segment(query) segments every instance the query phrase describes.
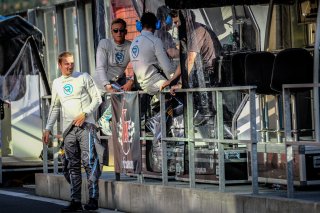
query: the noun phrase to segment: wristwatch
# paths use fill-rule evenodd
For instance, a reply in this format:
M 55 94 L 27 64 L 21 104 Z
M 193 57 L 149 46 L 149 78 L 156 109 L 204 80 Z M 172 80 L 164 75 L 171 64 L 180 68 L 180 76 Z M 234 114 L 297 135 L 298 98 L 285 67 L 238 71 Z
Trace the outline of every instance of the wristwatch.
M 131 80 L 134 81 L 134 76 L 127 76 L 126 79 L 127 81 Z
M 84 112 L 83 113 L 86 118 L 88 115 L 88 113 Z

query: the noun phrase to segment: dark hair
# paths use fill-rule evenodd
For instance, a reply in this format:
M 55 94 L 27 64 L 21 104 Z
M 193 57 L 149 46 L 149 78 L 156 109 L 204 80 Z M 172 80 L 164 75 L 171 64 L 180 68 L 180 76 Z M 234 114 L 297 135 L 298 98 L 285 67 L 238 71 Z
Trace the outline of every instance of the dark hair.
M 154 13 L 150 12 L 144 12 L 140 20 L 143 28 L 149 28 L 156 29 L 157 18 L 156 17 Z
M 165 21 L 166 17 L 170 14 L 170 9 L 165 5 L 161 6 L 157 9 L 157 15 L 156 15 L 158 19 L 158 20 Z
M 111 24 L 111 26 L 115 24 L 121 24 L 125 27 L 123 28 L 126 29 L 126 23 L 123 19 L 119 18 L 117 18 L 113 20 Z
M 170 15 L 173 19 L 174 18 L 179 16 L 179 10 L 172 10 L 170 11 Z

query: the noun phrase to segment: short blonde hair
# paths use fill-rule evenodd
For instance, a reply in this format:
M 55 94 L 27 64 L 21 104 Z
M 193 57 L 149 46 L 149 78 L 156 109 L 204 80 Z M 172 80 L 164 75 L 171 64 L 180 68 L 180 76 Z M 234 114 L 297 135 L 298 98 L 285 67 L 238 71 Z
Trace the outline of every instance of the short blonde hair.
M 63 58 L 70 57 L 74 56 L 73 55 L 73 53 L 72 52 L 64 51 L 65 52 L 61 52 L 58 57 L 58 63 L 60 64 L 61 63 Z

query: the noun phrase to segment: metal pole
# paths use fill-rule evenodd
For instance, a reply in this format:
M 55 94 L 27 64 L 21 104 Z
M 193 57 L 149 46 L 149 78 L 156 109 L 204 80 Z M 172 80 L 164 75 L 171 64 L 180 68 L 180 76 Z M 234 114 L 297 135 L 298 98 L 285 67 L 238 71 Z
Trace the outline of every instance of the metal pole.
M 56 140 L 53 142 L 53 146 L 52 150 L 53 148 L 53 152 L 54 168 L 54 174 L 58 174 L 58 153 L 59 155 L 58 150 L 58 139 L 54 139 Z
M 265 105 L 264 98 L 266 98 L 262 95 L 260 95 L 259 98 L 259 108 L 260 124 L 260 128 L 261 140 L 262 142 L 266 142 L 266 128 L 267 130 L 266 122 Z
M 292 141 L 291 130 L 291 117 L 290 100 L 290 96 L 289 89 L 283 89 L 283 96 L 284 112 L 285 138 L 285 142 Z M 286 145 L 286 149 L 287 171 L 287 197 L 289 198 L 293 198 L 294 191 L 293 178 L 293 146 L 291 145 Z
M 187 116 L 188 136 L 188 143 L 189 163 L 189 184 L 190 188 L 195 188 L 195 172 L 194 153 L 194 148 L 195 144 L 194 139 L 194 135 L 193 116 L 193 93 L 191 92 L 187 92 Z
M 2 175 L 2 126 L 1 128 L 2 123 L 0 119 L 0 184 L 1 186 L 3 182 Z
M 250 91 L 249 89 L 249 95 L 250 115 L 250 121 L 251 141 L 251 160 L 252 180 L 252 190 L 253 194 L 258 194 L 259 191 L 258 186 L 258 172 L 257 153 L 257 138 L 256 119 L 256 112 L 255 93 L 255 89 L 251 89 Z
M 219 170 L 219 191 L 221 192 L 225 192 L 225 168 L 224 145 L 219 141 L 218 146 L 218 150 L 219 156 L 218 154 Z M 224 139 L 223 132 L 223 106 L 222 93 L 221 91 L 217 91 L 216 93 L 217 113 L 217 128 L 218 140 L 223 140 Z
M 48 147 L 47 145 L 43 143 L 43 151 L 42 155 L 43 161 L 43 173 L 48 173 L 48 166 L 47 151 Z M 42 128 L 44 131 L 46 119 L 45 113 L 46 101 L 47 100 L 45 96 L 44 95 L 41 99 L 41 104 L 42 102 L 41 106 L 42 122 Z
M 168 172 L 167 163 L 168 159 L 167 156 L 167 142 L 164 140 L 162 139 L 166 137 L 166 116 L 165 99 L 165 95 L 166 94 L 160 93 L 160 111 L 161 119 L 160 117 L 161 131 L 161 137 L 162 155 L 162 181 L 163 185 L 168 185 Z
M 319 61 L 320 41 L 320 7 L 318 7 L 317 17 L 316 36 L 314 48 L 314 75 L 313 73 L 314 78 L 313 83 L 318 84 L 319 82 Z M 313 89 L 314 99 L 314 106 L 315 132 L 315 136 L 316 142 L 320 142 L 320 130 L 319 132 L 320 124 L 320 117 L 319 106 L 320 108 L 319 99 L 319 89 L 318 87 L 314 87 Z

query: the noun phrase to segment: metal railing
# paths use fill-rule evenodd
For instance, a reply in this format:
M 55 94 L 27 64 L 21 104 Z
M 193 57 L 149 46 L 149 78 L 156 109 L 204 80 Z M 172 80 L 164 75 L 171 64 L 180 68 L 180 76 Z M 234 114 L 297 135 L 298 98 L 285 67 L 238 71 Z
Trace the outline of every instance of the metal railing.
M 186 89 L 180 89 L 175 92 L 178 93 L 186 93 L 187 104 L 186 105 L 187 115 L 185 119 L 187 120 L 187 137 L 183 138 L 179 137 L 166 137 L 165 106 L 165 94 L 168 92 L 161 92 L 160 95 L 161 130 L 162 154 L 163 157 L 162 162 L 167 162 L 167 143 L 181 141 L 188 143 L 189 161 L 189 188 L 195 188 L 195 153 L 194 155 L 195 142 L 202 141 L 209 143 L 218 143 L 219 174 L 219 191 L 224 193 L 226 184 L 225 175 L 225 171 L 224 164 L 225 166 L 224 151 L 224 144 L 237 144 L 241 143 L 246 144 L 251 147 L 252 152 L 251 157 L 252 185 L 252 194 L 258 194 L 258 178 L 257 155 L 257 137 L 256 118 L 255 95 L 255 86 L 240 86 L 238 87 L 226 87 L 208 88 Z M 250 140 L 239 140 L 231 139 L 225 140 L 223 132 L 223 105 L 222 92 L 225 91 L 247 91 L 249 95 L 250 111 Z M 193 92 L 205 92 L 212 93 L 216 98 L 217 129 L 217 139 L 211 138 L 195 138 L 193 119 Z M 168 185 L 168 172 L 166 163 L 162 163 L 162 179 L 163 185 Z
M 257 147 L 258 142 L 257 137 L 256 114 L 256 95 L 255 91 L 256 87 L 252 86 L 241 86 L 239 87 L 226 87 L 208 88 L 186 89 L 178 89 L 175 93 L 182 93 L 186 94 L 186 103 L 185 110 L 187 111 L 184 118 L 186 121 L 186 137 L 169 137 L 167 136 L 165 97 L 168 91 L 162 91 L 159 95 L 160 102 L 161 132 L 162 162 L 167 162 L 168 158 L 167 153 L 167 144 L 175 142 L 183 142 L 188 144 L 189 178 L 189 188 L 195 188 L 196 183 L 195 160 L 195 143 L 200 141 L 208 143 L 218 143 L 219 187 L 219 192 L 225 192 L 226 181 L 225 176 L 225 163 L 224 152 L 226 144 L 246 144 L 251 150 L 250 158 L 252 194 L 259 194 L 258 179 L 259 181 L 258 172 Z M 250 139 L 246 140 L 228 139 L 224 139 L 223 128 L 223 104 L 222 93 L 225 91 L 246 91 L 248 95 L 245 100 L 249 102 L 250 132 Z M 302 145 L 320 147 L 320 143 L 313 141 L 294 141 L 292 135 L 291 122 L 290 95 L 290 89 L 297 88 L 308 88 L 318 89 L 320 84 L 301 84 L 297 85 L 283 85 L 283 100 L 285 128 L 285 139 L 283 145 L 286 151 L 287 166 L 286 170 L 287 176 L 287 197 L 292 198 L 294 195 L 293 157 L 293 147 Z M 193 115 L 194 110 L 193 95 L 196 92 L 205 92 L 210 93 L 215 96 L 216 104 L 216 112 L 217 118 L 216 122 L 217 138 L 199 138 L 195 137 Z M 162 170 L 161 177 L 163 185 L 168 185 L 168 169 L 166 163 L 162 163 Z M 47 146 L 44 145 L 44 165 L 43 169 L 44 173 L 48 173 L 47 156 L 46 158 Z M 58 161 L 57 154 L 54 155 L 54 173 L 58 173 Z M 153 140 L 153 137 L 140 135 L 140 140 Z M 50 97 L 42 97 L 43 102 L 42 106 L 46 106 Z M 143 183 L 143 173 L 136 176 L 138 181 Z M 317 128 L 314 135 L 318 135 L 319 130 Z M 145 94 L 144 92 L 136 92 L 140 95 Z M 318 101 L 315 96 L 313 102 Z M 41 111 L 45 114 L 45 108 Z M 58 144 L 54 142 L 54 147 Z M 47 122 L 45 118 L 43 122 Z M 59 150 L 56 149 L 55 153 Z M 316 111 L 319 109 L 313 109 Z
M 294 198 L 294 164 L 293 159 L 294 161 L 294 152 L 293 148 L 296 147 L 305 146 L 320 147 L 319 139 L 318 135 L 320 134 L 318 129 L 319 125 L 319 119 L 315 119 L 315 130 L 314 128 L 315 134 L 315 139 L 311 141 L 306 141 L 298 140 L 297 136 L 292 136 L 292 111 L 290 105 L 290 100 L 291 100 L 290 96 L 291 94 L 290 92 L 293 88 L 294 90 L 301 89 L 305 89 L 309 88 L 314 91 L 314 94 L 319 94 L 316 90 L 320 89 L 320 84 L 284 84 L 283 87 L 284 119 L 285 125 L 285 142 L 286 154 L 287 166 L 286 170 L 287 176 L 287 198 Z M 314 117 L 319 116 L 319 109 L 316 108 L 316 106 L 319 106 L 319 98 L 317 95 L 313 95 L 312 99 L 314 104 L 313 113 Z M 294 128 L 297 125 L 293 125 Z
M 58 158 L 59 154 L 59 145 L 58 140 L 60 140 L 53 135 L 49 138 L 51 138 L 50 146 L 51 146 L 53 154 L 53 172 L 54 174 L 58 174 L 59 166 Z M 44 131 L 46 123 L 51 100 L 51 96 L 42 96 L 41 99 L 41 110 L 42 124 L 42 128 Z M 48 173 L 49 168 L 48 151 L 48 144 L 43 144 L 43 151 L 42 155 L 43 161 L 43 173 Z M 61 133 L 60 126 L 60 117 L 57 122 L 57 127 L 56 131 L 57 135 L 60 131 Z

